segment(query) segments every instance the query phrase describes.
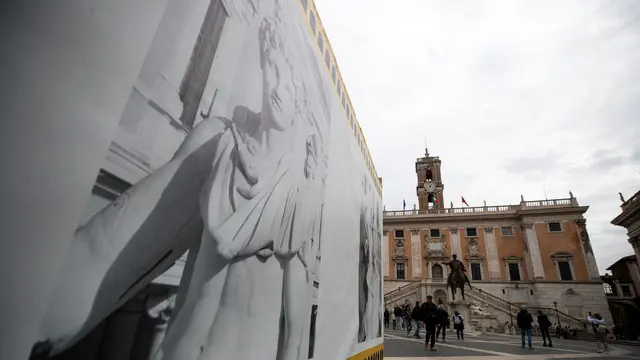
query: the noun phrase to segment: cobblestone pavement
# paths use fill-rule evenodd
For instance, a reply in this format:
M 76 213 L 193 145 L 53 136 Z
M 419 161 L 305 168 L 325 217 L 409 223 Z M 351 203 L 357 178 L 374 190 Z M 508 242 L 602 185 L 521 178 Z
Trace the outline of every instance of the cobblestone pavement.
M 436 344 L 437 351 L 433 352 L 424 349 L 424 330 L 420 331 L 421 340 L 409 335 L 404 331 L 385 329 L 384 350 L 384 360 L 452 359 L 462 359 L 466 360 L 485 359 L 577 359 L 581 358 L 618 360 L 619 359 L 633 359 L 640 360 L 640 347 L 633 347 L 617 345 L 610 346 L 610 352 L 606 354 L 596 352 L 595 343 L 581 341 L 558 339 L 553 339 L 553 348 L 543 347 L 541 338 L 533 337 L 533 349 L 522 349 L 520 336 L 511 336 L 496 334 L 465 334 L 465 340 L 457 340 L 454 332 L 448 332 L 445 343 L 440 342 Z

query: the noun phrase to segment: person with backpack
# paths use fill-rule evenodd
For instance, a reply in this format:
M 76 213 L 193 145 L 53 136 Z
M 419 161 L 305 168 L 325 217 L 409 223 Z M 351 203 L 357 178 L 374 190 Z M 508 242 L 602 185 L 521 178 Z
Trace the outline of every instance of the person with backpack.
M 543 339 L 543 347 L 547 347 L 547 339 L 548 341 L 548 347 L 553 347 L 552 345 L 552 341 L 549 333 L 549 329 L 552 325 L 547 315 L 542 312 L 542 310 L 538 310 L 538 314 L 537 319 L 538 323 Z
M 524 306 L 522 306 L 516 317 L 516 321 L 518 326 L 521 330 L 521 336 L 522 342 L 521 347 L 525 349 L 525 334 L 528 340 L 528 345 L 531 350 L 532 346 L 532 329 L 533 319 L 532 315 L 528 312 Z
M 597 350 L 598 354 L 603 352 L 608 353 L 609 351 L 607 340 L 607 334 L 608 330 L 602 317 L 599 313 L 594 313 L 593 316 L 589 315 L 586 320 L 595 326 L 595 333 Z
M 416 301 L 415 307 L 411 313 L 411 318 L 415 324 L 415 330 L 414 337 L 419 338 L 420 338 L 419 333 L 420 329 L 421 317 L 420 310 L 421 312 L 421 305 L 419 301 Z
M 445 342 L 446 327 L 447 329 L 449 325 L 449 316 L 443 304 L 439 304 L 438 306 L 437 315 L 437 325 L 436 336 L 435 334 L 436 342 L 439 337 L 440 333 L 442 333 L 442 342 Z
M 456 334 L 458 339 L 464 340 L 464 319 L 460 314 L 458 311 L 455 311 L 453 316 L 452 318 L 454 326 L 455 331 L 456 329 Z
M 437 306 L 433 302 L 433 298 L 430 294 L 427 297 L 427 302 L 423 303 L 421 308 L 421 312 L 422 320 L 425 325 L 425 349 L 429 348 L 431 352 L 432 351 L 436 351 L 435 344 L 436 331 L 437 319 Z

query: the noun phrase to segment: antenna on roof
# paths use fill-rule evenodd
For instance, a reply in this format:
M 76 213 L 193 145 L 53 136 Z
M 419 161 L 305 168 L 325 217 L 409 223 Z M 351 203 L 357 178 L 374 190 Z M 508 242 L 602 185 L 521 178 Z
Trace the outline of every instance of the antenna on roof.
M 425 135 L 425 157 L 429 157 L 429 153 L 427 145 L 427 139 Z

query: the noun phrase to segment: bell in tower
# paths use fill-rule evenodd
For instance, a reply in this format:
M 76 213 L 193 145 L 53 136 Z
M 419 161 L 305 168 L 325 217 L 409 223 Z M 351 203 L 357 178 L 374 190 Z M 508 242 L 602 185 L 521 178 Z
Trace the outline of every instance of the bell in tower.
M 439 157 L 430 156 L 428 148 L 425 148 L 425 153 L 424 157 L 418 158 L 416 161 L 417 187 L 417 194 L 419 201 L 419 211 L 426 212 L 444 210 L 443 189 L 444 188 L 441 176 L 441 162 Z

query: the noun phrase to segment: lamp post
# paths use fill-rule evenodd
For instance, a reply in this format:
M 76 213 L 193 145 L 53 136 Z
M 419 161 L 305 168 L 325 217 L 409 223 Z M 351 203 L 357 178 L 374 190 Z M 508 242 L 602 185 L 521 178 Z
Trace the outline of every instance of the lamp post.
M 560 321 L 558 312 L 557 305 L 558 304 L 557 301 L 554 300 L 553 303 L 555 311 L 558 324 L 559 327 L 562 328 Z

